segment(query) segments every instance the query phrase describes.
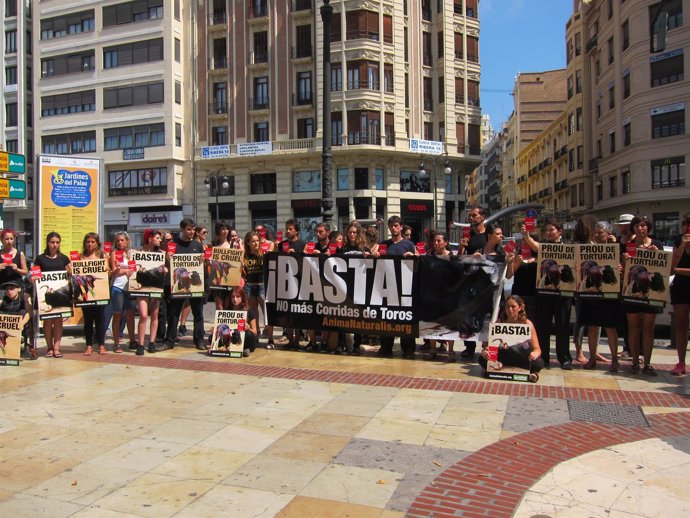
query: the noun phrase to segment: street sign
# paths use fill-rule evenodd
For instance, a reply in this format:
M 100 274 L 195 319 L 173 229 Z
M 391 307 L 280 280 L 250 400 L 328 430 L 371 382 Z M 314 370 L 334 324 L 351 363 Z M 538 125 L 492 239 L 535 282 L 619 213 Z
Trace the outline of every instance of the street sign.
M 0 199 L 4 198 L 21 199 L 26 199 L 26 183 L 21 180 L 17 180 L 0 178 Z
M 3 152 L 0 151 L 0 172 L 6 172 L 20 174 L 25 174 L 25 159 L 24 155 L 17 154 L 13 153 Z

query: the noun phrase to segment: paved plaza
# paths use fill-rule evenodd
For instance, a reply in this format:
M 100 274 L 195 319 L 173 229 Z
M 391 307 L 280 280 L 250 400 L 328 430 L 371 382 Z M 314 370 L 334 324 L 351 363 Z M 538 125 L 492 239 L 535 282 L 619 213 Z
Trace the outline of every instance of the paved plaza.
M 538 384 L 485 380 L 476 364 L 418 360 L 382 359 L 374 355 L 350 356 L 260 349 L 245 359 L 210 358 L 196 350 L 187 336 L 175 350 L 140 357 L 130 353 L 83 356 L 81 339 L 67 338 L 62 359 L 44 358 L 15 367 L 0 367 L 2 406 L 0 413 L 0 516 L 11 517 L 306 517 L 441 517 L 456 516 L 579 517 L 688 516 L 690 509 L 690 380 L 669 375 L 676 355 L 660 340 L 654 350 L 655 378 L 629 375 L 629 362 L 615 375 L 603 364 L 596 371 L 551 369 L 543 371 Z

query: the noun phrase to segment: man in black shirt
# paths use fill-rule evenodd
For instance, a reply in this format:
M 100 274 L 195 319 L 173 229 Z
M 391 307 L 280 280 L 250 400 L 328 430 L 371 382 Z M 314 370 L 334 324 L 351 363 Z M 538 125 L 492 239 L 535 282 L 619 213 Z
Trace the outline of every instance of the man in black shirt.
M 175 254 L 189 254 L 194 253 L 203 254 L 203 245 L 198 241 L 194 240 L 195 222 L 190 218 L 184 218 L 180 223 L 180 233 L 172 238 L 176 246 Z M 172 349 L 177 338 L 178 324 L 185 298 L 177 298 L 168 300 L 167 325 L 167 330 L 165 338 L 162 344 L 156 347 L 158 351 Z M 190 297 L 189 302 L 193 316 L 194 328 L 193 336 L 194 344 L 198 350 L 206 350 L 204 339 L 204 330 L 203 309 L 204 301 L 203 297 Z M 169 277 L 167 281 L 169 284 Z
M 303 253 L 306 244 L 303 240 L 299 239 L 300 225 L 295 219 L 288 219 L 285 224 L 285 233 L 286 239 L 280 242 L 278 248 L 278 252 L 295 253 Z M 301 334 L 301 329 L 284 328 L 284 335 L 288 338 L 288 342 L 283 349 L 289 349 L 296 350 L 300 349 L 299 341 Z

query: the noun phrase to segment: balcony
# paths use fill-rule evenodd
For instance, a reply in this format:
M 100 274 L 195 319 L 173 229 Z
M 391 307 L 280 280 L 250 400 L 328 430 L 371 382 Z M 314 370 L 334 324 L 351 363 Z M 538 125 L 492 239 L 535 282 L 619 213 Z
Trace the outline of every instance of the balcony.
M 293 0 L 291 6 L 291 11 L 294 12 L 309 10 L 313 10 L 312 9 L 313 0 Z
M 559 192 L 568 188 L 568 181 L 564 179 L 564 180 L 561 181 L 556 183 L 554 187 L 555 192 Z
M 249 98 L 248 102 L 249 110 L 264 110 L 268 109 L 270 105 L 268 96 L 264 96 L 266 97 Z
M 227 12 L 223 11 L 216 11 L 208 15 L 208 25 L 212 27 L 217 26 L 222 26 L 227 25 Z
M 346 40 L 366 39 L 374 41 L 380 41 L 380 36 L 378 32 L 362 30 L 347 30 L 346 33 Z
M 228 61 L 226 56 L 217 56 L 209 59 L 209 70 L 227 70 L 228 66 Z
M 347 136 L 349 145 L 381 145 L 381 134 L 377 132 L 354 131 L 352 132 L 348 132 Z
M 433 59 L 431 54 L 429 53 L 424 53 L 423 56 L 423 65 L 426 66 L 432 66 Z
M 468 105 L 478 107 L 480 107 L 480 99 L 477 97 L 468 96 Z
M 304 92 L 306 93 L 293 94 L 292 99 L 292 106 L 306 106 L 313 105 L 313 95 L 309 92 Z
M 376 80 L 364 80 L 356 81 L 352 80 L 347 82 L 347 90 L 369 90 L 380 91 L 380 83 Z
M 424 111 L 433 111 L 433 100 L 431 99 L 423 99 L 423 107 Z
M 519 184 L 524 183 L 527 179 L 528 178 L 524 175 L 521 176 L 517 178 L 517 184 Z
M 597 157 L 589 160 L 588 164 L 588 168 L 590 172 L 593 172 L 598 171 L 598 166 L 600 158 L 601 157 Z
M 293 59 L 308 58 L 312 57 L 312 45 L 300 45 L 298 46 L 293 46 L 291 55 Z
M 260 64 L 264 64 L 268 63 L 268 50 L 262 50 L 260 51 L 256 51 L 249 53 L 248 60 L 248 64 L 251 65 Z
M 464 104 L 465 100 L 464 95 L 462 94 L 457 94 L 456 92 L 455 99 L 455 103 L 458 104 Z
M 475 54 L 470 54 L 469 52 L 467 55 L 467 60 L 468 62 L 479 63 L 479 56 Z
M 268 16 L 268 7 L 267 2 L 256 1 L 252 1 L 250 4 L 249 14 L 249 18 L 259 18 Z
M 223 100 L 216 100 L 208 104 L 208 115 L 227 115 L 229 107 L 227 101 Z
M 455 50 L 455 59 L 461 60 L 464 59 L 464 52 L 461 50 Z
M 590 51 L 596 48 L 597 48 L 598 42 L 598 34 L 594 34 L 587 43 L 586 46 L 586 53 L 590 53 Z

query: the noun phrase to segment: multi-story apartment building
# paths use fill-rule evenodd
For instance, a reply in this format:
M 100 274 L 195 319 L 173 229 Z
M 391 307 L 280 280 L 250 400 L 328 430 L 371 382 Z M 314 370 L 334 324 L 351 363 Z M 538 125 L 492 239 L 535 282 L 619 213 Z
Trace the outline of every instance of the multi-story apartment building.
M 584 158 L 586 170 L 592 181 L 592 203 L 594 211 L 603 218 L 612 219 L 623 213 L 648 215 L 653 221 L 655 235 L 664 241 L 677 232 L 679 216 L 690 210 L 690 190 L 685 177 L 686 164 L 690 151 L 690 137 L 686 132 L 687 105 L 690 101 L 690 88 L 684 76 L 690 54 L 690 28 L 684 18 L 690 10 L 690 0 L 644 0 L 632 1 L 594 0 L 575 11 L 574 17 L 581 14 L 583 51 Z M 655 27 L 660 14 L 666 22 L 666 39 Z
M 33 68 L 36 72 L 33 85 L 36 107 L 34 114 L 34 129 L 40 131 L 36 147 L 38 152 L 100 158 L 104 160 L 105 175 L 103 218 L 107 240 L 115 229 L 128 229 L 136 242 L 144 228 L 152 226 L 175 229 L 183 215 L 192 215 L 195 198 L 192 164 L 196 104 L 194 64 L 195 46 L 195 3 L 178 0 L 103 0 L 84 3 L 68 3 L 58 0 L 34 2 L 33 31 L 34 37 Z
M 12 228 L 23 234 L 18 244 L 29 252 L 31 245 L 33 223 L 32 200 L 32 174 L 34 147 L 32 76 L 34 68 L 31 60 L 33 53 L 33 37 L 31 3 L 24 0 L 4 0 L 3 5 L 4 9 L 0 10 L 0 24 L 3 28 L 3 38 L 2 57 L 3 71 L 0 80 L 0 148 L 5 151 L 26 155 L 27 169 L 23 179 L 28 182 L 27 200 L 13 199 L 0 200 L 2 204 L 2 225 L 6 228 Z
M 330 80 L 333 166 L 334 223 L 341 229 L 351 219 L 384 218 L 398 213 L 419 237 L 422 230 L 437 225 L 443 228 L 465 208 L 464 179 L 478 161 L 481 141 L 479 38 L 478 0 L 372 0 L 365 2 L 332 0 L 333 15 L 330 30 L 330 77 L 323 78 L 324 29 L 319 10 L 323 3 L 312 0 L 256 0 L 241 2 L 218 0 L 198 5 L 199 54 L 195 72 L 200 79 L 198 102 L 198 144 L 195 163 L 198 220 L 209 222 L 218 217 L 232 221 L 242 233 L 259 222 L 279 229 L 288 218 L 297 218 L 307 230 L 321 219 L 323 108 L 322 95 L 325 79 Z M 448 164 L 452 174 L 443 174 Z

